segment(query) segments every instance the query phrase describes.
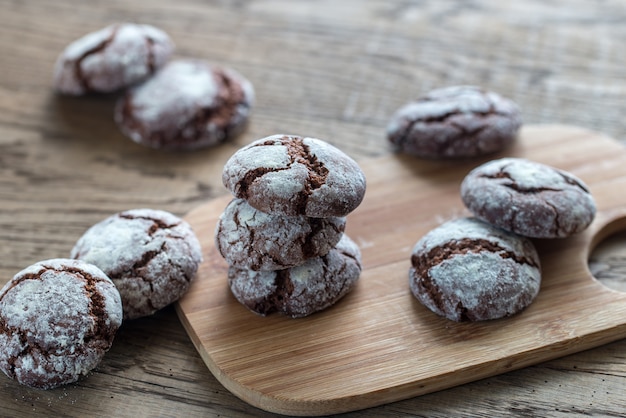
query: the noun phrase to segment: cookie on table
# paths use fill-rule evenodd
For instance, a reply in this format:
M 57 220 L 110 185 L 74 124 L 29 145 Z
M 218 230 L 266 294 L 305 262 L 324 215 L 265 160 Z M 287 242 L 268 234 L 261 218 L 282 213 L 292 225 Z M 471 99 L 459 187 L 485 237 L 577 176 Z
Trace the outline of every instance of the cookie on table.
M 178 300 L 188 289 L 202 259 L 201 248 L 196 236 L 187 222 L 168 212 L 150 209 L 134 209 L 115 214 L 92 226 L 78 240 L 71 252 L 71 258 L 79 259 L 97 266 L 105 272 L 115 284 L 121 295 L 124 315 L 124 319 L 133 319 L 150 315 L 162 308 Z
M 361 255 L 358 246 L 344 234 L 338 244 L 325 256 L 310 259 L 303 264 L 288 269 L 273 271 L 257 271 L 230 267 L 228 273 L 229 286 L 236 299 L 251 311 L 263 316 L 276 312 L 295 318 L 307 316 L 331 306 L 353 289 L 358 280 L 361 270 Z
M 176 150 L 192 150 L 217 145 L 239 134 L 245 129 L 254 100 L 254 91 L 251 83 L 234 70 L 215 66 L 201 60 L 182 59 L 169 62 L 149 80 L 131 89 L 116 103 L 115 120 L 122 133 L 138 144 L 157 149 Z
M 112 25 L 84 36 L 68 45 L 58 58 L 54 70 L 54 87 L 60 93 L 79 96 L 88 93 L 109 93 L 133 85 L 147 78 L 168 61 L 174 49 L 174 44 L 165 32 L 153 26 L 141 24 L 124 23 Z
M 17 273 L 0 291 L 0 369 L 8 376 L 21 384 L 40 389 L 49 389 L 77 381 L 98 365 L 111 346 L 115 335 L 122 322 L 122 309 L 120 295 L 111 280 L 97 267 L 78 260 L 62 259 L 51 259 L 34 264 Z
M 504 229 L 532 238 L 564 238 L 580 232 L 587 228 L 595 217 L 596 211 L 595 201 L 586 185 L 578 178 L 570 173 L 547 165 L 521 158 L 504 158 L 485 163 L 471 171 L 464 179 L 461 185 L 461 194 L 464 204 L 475 216 Z
M 434 90 L 397 110 L 390 120 L 387 129 L 387 139 L 397 150 L 414 156 L 431 159 L 449 159 L 474 157 L 498 152 L 509 146 L 515 139 L 522 122 L 519 108 L 515 103 L 493 92 L 474 86 L 453 86 Z
M 529 239 L 500 229 L 475 218 L 460 218 L 445 223 L 429 232 L 417 242 L 412 251 L 409 278 L 410 289 L 415 297 L 426 307 L 437 314 L 454 321 L 480 321 L 506 317 L 516 314 L 531 304 L 539 292 L 541 280 L 540 262 L 536 249 Z
M 277 270 L 292 267 L 303 263 L 308 259 L 325 255 L 338 243 L 344 231 L 346 221 L 344 217 L 321 218 L 313 218 L 302 216 L 286 216 L 269 214 L 256 210 L 242 199 L 234 199 L 228 204 L 217 223 L 215 239 L 217 248 L 229 265 L 239 268 L 255 270 Z
M 237 151 L 225 164 L 222 177 L 223 183 L 235 197 L 244 199 L 253 207 L 263 212 L 288 216 L 329 217 L 343 217 L 355 209 L 361 202 L 365 194 L 366 184 L 365 176 L 356 162 L 337 148 L 319 139 L 289 135 L 275 135 L 257 140 Z

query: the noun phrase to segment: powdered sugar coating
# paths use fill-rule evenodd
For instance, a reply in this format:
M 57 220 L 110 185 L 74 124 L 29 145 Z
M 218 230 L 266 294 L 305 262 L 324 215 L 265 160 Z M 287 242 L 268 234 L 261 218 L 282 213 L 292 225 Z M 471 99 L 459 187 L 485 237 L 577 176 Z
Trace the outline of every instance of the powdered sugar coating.
M 345 216 L 356 208 L 361 202 L 365 194 L 366 184 L 365 176 L 356 162 L 337 148 L 319 139 L 286 135 L 275 135 L 257 140 L 237 151 L 225 164 L 222 177 L 223 183 L 236 197 L 244 199 L 253 207 L 264 212 L 289 216 L 304 216 L 324 218 Z
M 172 61 L 144 83 L 132 89 L 117 102 L 115 112 L 115 120 L 122 132 L 135 142 L 154 148 L 191 150 L 216 145 L 236 136 L 245 128 L 254 99 L 254 91 L 251 83 L 234 70 L 215 66 L 200 60 L 185 59 Z
M 183 220 L 168 212 L 150 209 L 135 209 L 115 214 L 92 226 L 79 239 L 71 252 L 71 258 L 80 259 L 98 266 L 109 276 L 119 290 L 123 303 L 124 319 L 132 319 L 149 315 L 179 299 L 188 289 L 202 259 L 201 247 L 189 224 Z
M 461 185 L 461 196 L 468 209 L 476 216 L 504 229 L 532 238 L 564 238 L 580 232 L 587 228 L 595 217 L 596 207 L 594 200 L 587 187 L 581 180 L 572 174 L 540 163 L 520 158 L 504 158 L 488 162 L 474 169 L 466 176 Z
M 530 240 L 497 228 L 475 218 L 460 218 L 443 224 L 432 230 L 419 240 L 413 248 L 409 276 L 410 289 L 416 298 L 431 311 L 454 321 L 476 321 L 502 318 L 519 312 L 528 306 L 538 294 L 541 282 L 540 261 L 535 248 Z
M 289 217 L 264 213 L 253 208 L 242 199 L 235 199 L 227 205 L 216 226 L 216 246 L 229 265 L 236 267 L 257 270 L 275 270 L 288 268 L 301 264 L 308 259 L 327 254 L 339 241 L 345 228 L 345 218 L 340 217 L 324 218 L 313 218 L 301 216 L 293 216 Z
M 0 291 L 0 368 L 8 376 L 27 386 L 43 389 L 48 389 L 76 381 L 97 366 L 110 347 L 116 333 L 122 322 L 122 307 L 119 293 L 109 278 L 98 268 L 82 261 L 65 259 L 51 259 L 31 265 L 15 275 Z
M 142 81 L 166 63 L 174 49 L 174 44 L 166 33 L 154 26 L 129 23 L 111 25 L 100 30 L 88 34 L 71 43 L 58 58 L 54 70 L 54 86 L 61 94 L 80 95 L 91 92 L 103 93 L 116 91 Z
M 435 90 L 401 107 L 392 117 L 387 128 L 387 135 L 389 142 L 400 151 L 423 158 L 465 158 L 488 154 L 502 150 L 513 142 L 522 123 L 519 109 L 515 103 L 495 93 L 473 86 L 452 86 Z
M 228 274 L 230 289 L 239 302 L 252 311 L 260 315 L 265 315 L 275 312 L 279 312 L 294 318 L 307 316 L 315 312 L 328 308 L 352 290 L 359 278 L 361 270 L 361 255 L 358 246 L 348 237 L 344 234 L 338 244 L 325 256 L 310 259 L 302 265 L 283 270 L 273 271 L 256 271 L 231 267 Z

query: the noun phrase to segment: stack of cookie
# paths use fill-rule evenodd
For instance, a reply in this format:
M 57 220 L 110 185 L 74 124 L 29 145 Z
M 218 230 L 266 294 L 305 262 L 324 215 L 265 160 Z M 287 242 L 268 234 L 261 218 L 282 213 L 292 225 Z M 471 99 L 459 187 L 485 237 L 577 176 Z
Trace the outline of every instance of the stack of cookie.
M 283 135 L 275 135 L 255 141 L 237 151 L 226 163 L 223 172 L 223 183 L 235 197 L 226 207 L 216 226 L 216 246 L 229 265 L 228 277 L 230 289 L 239 302 L 259 315 L 281 312 L 291 317 L 303 317 L 329 307 L 351 290 L 360 275 L 361 264 L 359 247 L 344 233 L 347 215 L 360 204 L 364 196 L 366 184 L 365 176 L 355 161 L 338 149 L 320 139 Z

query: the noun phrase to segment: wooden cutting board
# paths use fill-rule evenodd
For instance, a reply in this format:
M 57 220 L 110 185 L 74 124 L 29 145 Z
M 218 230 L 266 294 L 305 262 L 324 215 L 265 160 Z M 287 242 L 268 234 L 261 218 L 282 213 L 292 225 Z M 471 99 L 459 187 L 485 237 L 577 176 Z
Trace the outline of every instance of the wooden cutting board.
M 569 239 L 535 241 L 542 259 L 543 281 L 539 296 L 527 310 L 513 317 L 481 323 L 456 323 L 436 316 L 416 301 L 408 289 L 409 256 L 413 246 L 424 234 L 446 220 L 467 215 L 459 195 L 459 184 L 468 171 L 488 158 L 466 162 L 433 162 L 397 155 L 360 162 L 368 181 L 366 196 L 361 206 L 348 216 L 347 233 L 361 246 L 364 268 L 357 288 L 329 309 L 300 320 L 276 315 L 261 317 L 250 312 L 233 298 L 226 283 L 227 265 L 215 249 L 213 236 L 217 219 L 231 198 L 227 196 L 210 201 L 189 213 L 186 219 L 192 224 L 204 248 L 204 261 L 190 290 L 177 306 L 178 315 L 208 368 L 227 389 L 245 401 L 263 410 L 292 415 L 322 415 L 356 410 L 428 393 L 559 357 L 626 337 L 626 294 L 610 290 L 590 276 L 586 260 L 595 245 L 610 234 L 626 228 L 626 149 L 614 140 L 586 130 L 563 126 L 531 126 L 523 128 L 516 146 L 488 159 L 509 156 L 525 157 L 573 172 L 588 184 L 598 205 L 598 215 L 588 230 Z

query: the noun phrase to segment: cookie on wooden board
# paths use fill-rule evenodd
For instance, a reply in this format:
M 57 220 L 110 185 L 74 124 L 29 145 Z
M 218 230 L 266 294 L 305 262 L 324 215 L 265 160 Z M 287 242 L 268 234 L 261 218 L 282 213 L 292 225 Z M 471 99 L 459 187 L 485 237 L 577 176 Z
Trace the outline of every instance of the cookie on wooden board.
M 293 318 L 308 316 L 331 306 L 353 289 L 361 273 L 361 256 L 359 248 L 345 233 L 338 244 L 325 256 L 310 259 L 301 265 L 286 269 L 274 271 L 255 271 L 230 267 L 228 273 L 229 286 L 236 299 L 250 310 L 264 316 L 277 311 Z
M 253 142 L 237 151 L 226 163 L 223 170 L 222 179 L 224 184 L 234 196 L 245 200 L 256 209 L 268 213 L 290 216 L 303 216 L 324 218 L 346 216 L 360 204 L 365 194 L 366 184 L 365 175 L 354 160 L 337 148 L 320 139 L 290 135 L 273 135 Z
M 411 254 L 411 267 L 409 273 L 409 285 L 414 296 L 426 307 L 437 314 L 455 321 L 475 321 L 495 319 L 510 316 L 519 312 L 531 304 L 539 292 L 541 281 L 540 261 L 536 249 L 530 240 L 493 226 L 475 218 L 459 218 L 442 224 L 429 232 L 416 243 Z
M 216 227 L 215 238 L 217 248 L 228 264 L 234 267 L 255 270 L 278 270 L 296 266 L 311 258 L 326 255 L 340 240 L 344 230 L 346 221 L 344 217 L 316 218 L 301 216 L 286 216 L 269 214 L 256 210 L 242 199 L 234 199 L 229 203 L 220 217 Z
M 506 230 L 532 238 L 563 238 L 579 233 L 588 227 L 595 217 L 596 209 L 595 202 L 587 186 L 579 178 L 568 172 L 547 165 L 521 158 L 504 158 L 490 161 L 475 168 L 465 177 L 461 185 L 461 196 L 466 207 L 477 217 Z

